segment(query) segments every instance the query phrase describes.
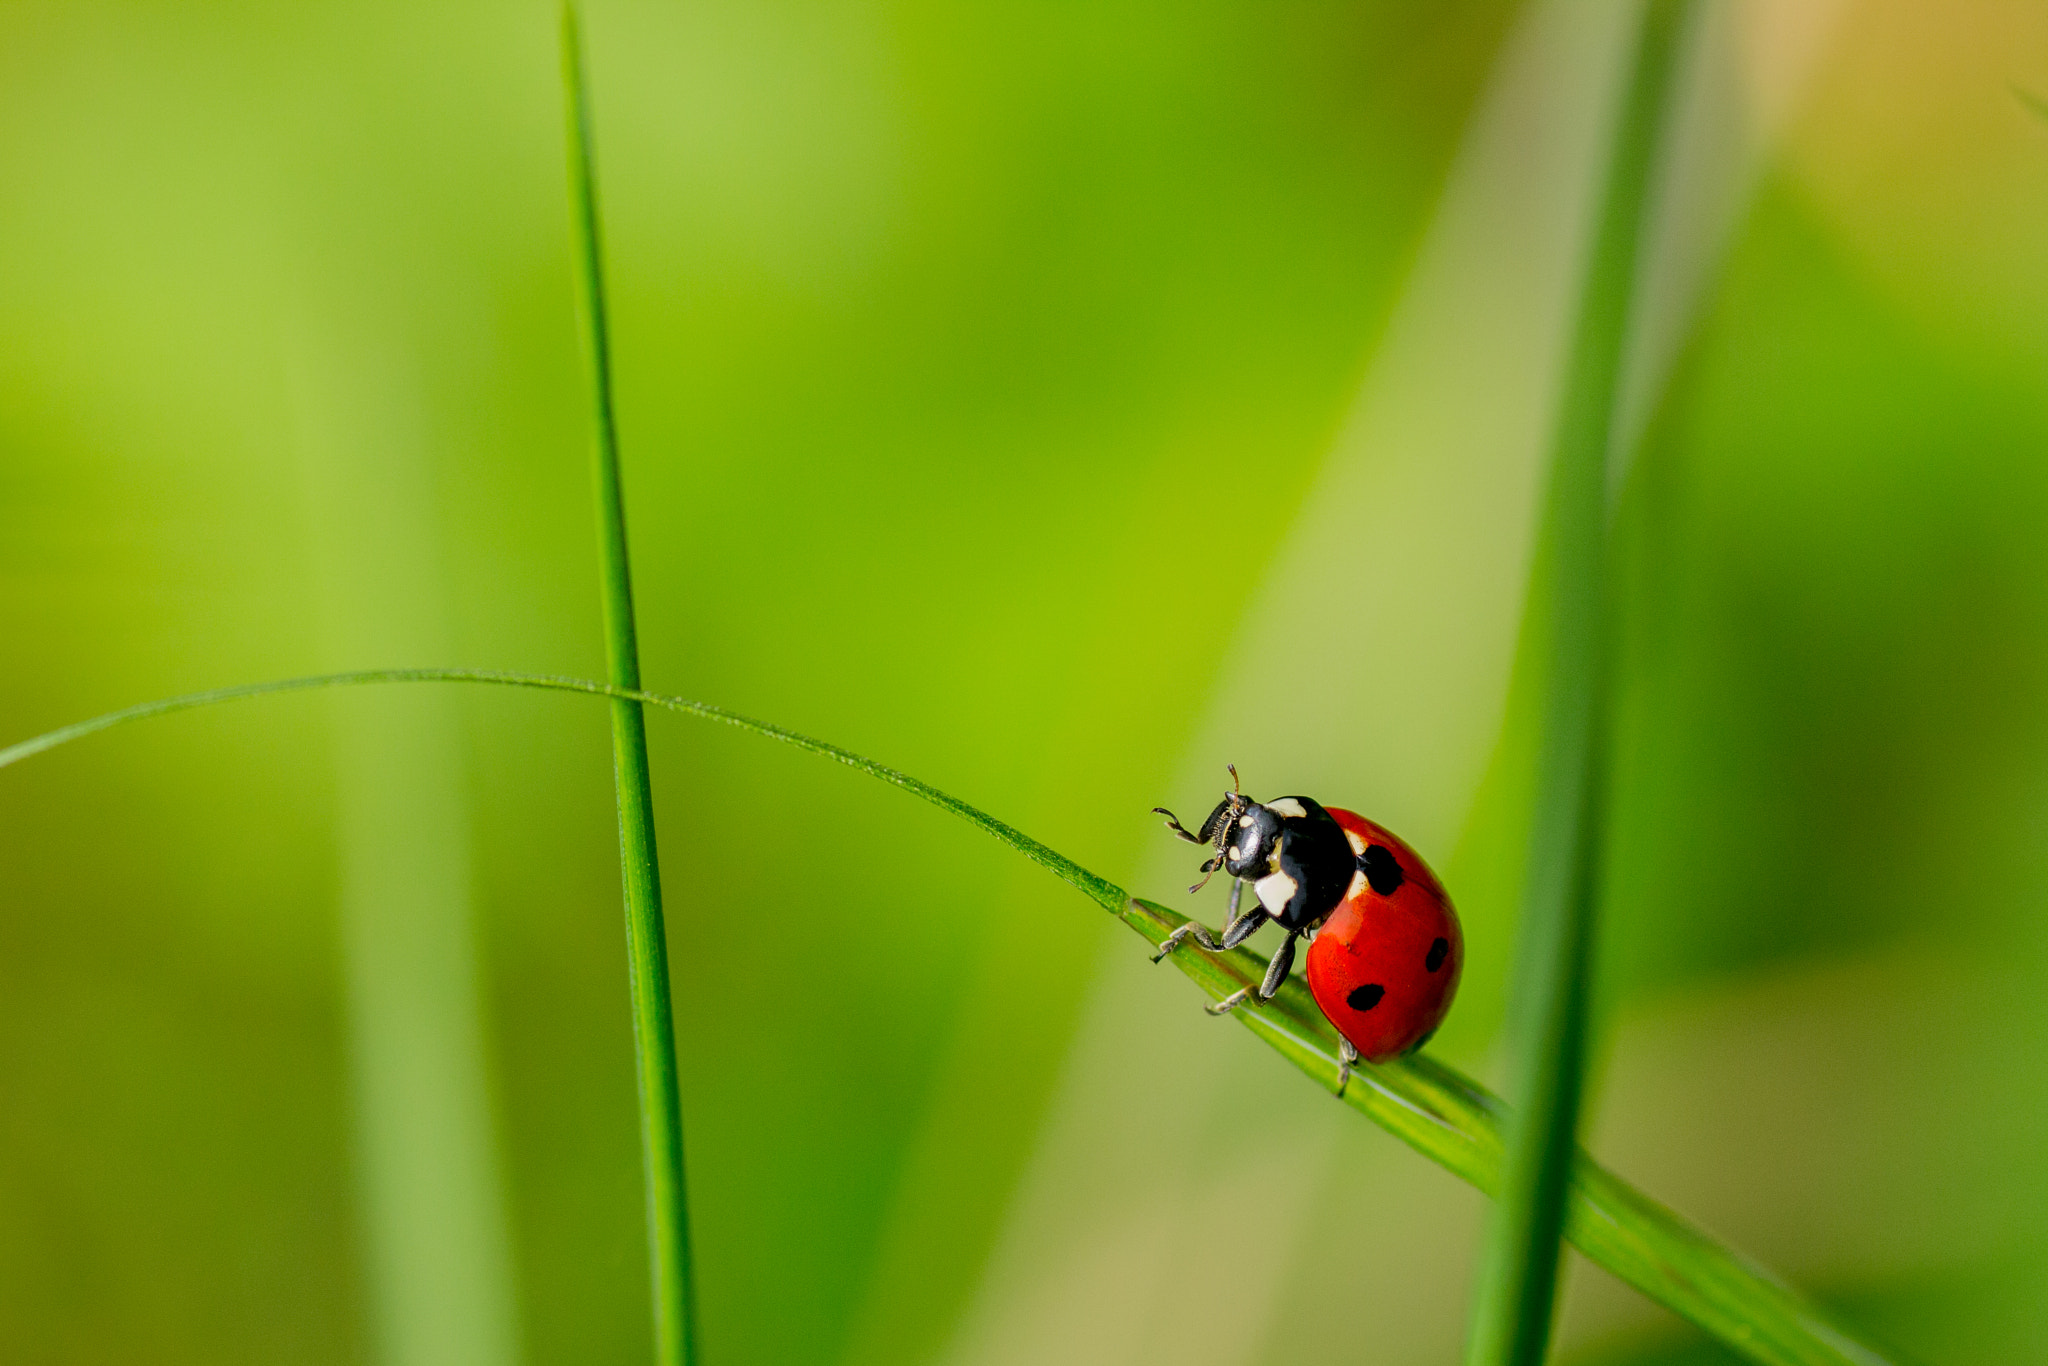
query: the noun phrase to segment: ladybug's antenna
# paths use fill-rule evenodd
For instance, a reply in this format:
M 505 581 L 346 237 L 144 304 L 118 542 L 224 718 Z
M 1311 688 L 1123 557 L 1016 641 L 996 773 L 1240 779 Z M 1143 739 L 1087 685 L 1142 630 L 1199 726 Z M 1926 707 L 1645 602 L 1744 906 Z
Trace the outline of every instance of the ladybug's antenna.
M 1187 830 L 1170 811 L 1163 807 L 1154 807 L 1153 811 L 1166 817 L 1166 826 L 1181 839 L 1190 843 L 1212 845 L 1216 854 L 1201 865 L 1202 879 L 1189 889 L 1191 894 L 1201 890 L 1216 870 L 1226 865 L 1225 849 L 1233 823 L 1242 811 L 1254 803 L 1243 795 L 1237 769 L 1234 764 L 1226 764 L 1233 783 L 1232 790 L 1212 812 L 1198 833 Z

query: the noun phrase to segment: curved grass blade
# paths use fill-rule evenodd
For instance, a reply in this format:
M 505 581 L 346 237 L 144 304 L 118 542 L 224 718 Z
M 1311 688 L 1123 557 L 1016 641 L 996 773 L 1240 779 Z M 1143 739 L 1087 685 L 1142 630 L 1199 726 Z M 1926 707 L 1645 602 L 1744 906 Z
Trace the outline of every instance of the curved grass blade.
M 613 396 L 599 213 L 586 82 L 576 2 L 563 0 L 561 15 L 563 76 L 568 129 L 570 197 L 581 310 L 592 380 L 593 424 L 592 469 L 599 533 L 603 612 L 609 680 L 616 689 L 610 704 L 647 1210 L 656 1359 L 665 1366 L 689 1366 L 698 1359 L 697 1318 L 688 1208 L 685 1145 L 649 760 L 642 703 L 623 693 L 639 689 L 640 673 Z
M 1762 1366 L 1893 1366 L 1887 1356 L 1867 1347 L 1792 1290 L 1575 1150 L 1565 1211 L 1565 1236 L 1595 1262 Z M 1050 871 L 1111 912 L 1155 947 L 1187 919 L 1156 903 L 1138 899 L 975 807 L 914 778 L 840 747 L 708 704 L 576 678 L 460 669 L 392 669 L 290 679 L 232 687 L 140 704 L 51 731 L 0 750 L 0 768 L 120 724 L 234 700 L 334 686 L 424 682 L 461 682 L 504 685 L 622 698 L 726 724 L 834 759 L 953 813 Z M 1425 1054 L 1382 1065 L 1359 1064 L 1342 1100 L 1431 1160 L 1491 1195 L 1499 1190 L 1507 1106 L 1477 1083 Z M 1337 1037 L 1296 974 L 1269 1004 L 1233 1011 L 1234 1018 L 1318 1083 L 1333 1088 L 1338 1070 Z M 1184 946 L 1170 960 L 1213 1000 L 1263 979 L 1267 960 L 1246 948 L 1213 955 Z M 1013 941 L 1002 951 L 1026 958 L 1031 948 Z
M 1540 537 L 1547 563 L 1531 593 L 1529 627 L 1542 645 L 1544 702 L 1539 775 L 1508 1025 L 1511 1089 L 1517 1104 L 1473 1303 L 1466 1366 L 1541 1366 L 1548 1350 L 1582 1099 L 1603 826 L 1607 715 L 1607 507 L 1610 453 L 1646 204 L 1679 44 L 1692 0 L 1646 0 L 1616 126 L 1562 394 Z
M 1012 827 L 926 783 L 841 747 L 707 703 L 571 677 L 491 670 L 408 668 L 353 671 L 232 686 L 143 703 L 68 725 L 0 749 L 0 768 L 121 724 L 225 702 L 328 687 L 430 682 L 454 682 L 513 686 L 629 700 L 733 726 L 832 759 L 909 792 L 969 822 L 1051 872 L 1109 910 L 1119 912 L 1127 898 L 1124 891 Z

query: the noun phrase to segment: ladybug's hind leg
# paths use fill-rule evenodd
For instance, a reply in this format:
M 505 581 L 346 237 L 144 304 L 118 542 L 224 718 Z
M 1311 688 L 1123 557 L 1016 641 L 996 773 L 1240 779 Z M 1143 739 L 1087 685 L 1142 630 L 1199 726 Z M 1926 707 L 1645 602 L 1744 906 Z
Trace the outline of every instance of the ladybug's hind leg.
M 1360 1055 L 1349 1039 L 1339 1034 L 1339 1064 L 1338 1081 L 1335 1095 L 1340 1098 L 1344 1096 L 1355 1065 L 1360 1061 Z

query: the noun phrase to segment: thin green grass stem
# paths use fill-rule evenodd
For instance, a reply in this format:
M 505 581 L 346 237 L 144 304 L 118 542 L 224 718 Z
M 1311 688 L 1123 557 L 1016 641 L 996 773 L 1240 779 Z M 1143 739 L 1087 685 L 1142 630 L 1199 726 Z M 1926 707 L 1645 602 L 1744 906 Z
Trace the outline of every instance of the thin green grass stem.
M 1750 1359 L 1766 1366 L 1890 1366 L 1889 1362 L 1765 1271 L 1721 1245 L 1573 1148 L 1564 1219 L 1565 1236 L 1597 1263 Z M 843 748 L 708 704 L 582 679 L 481 670 L 389 669 L 263 682 L 148 702 L 75 723 L 0 749 L 0 768 L 118 725 L 229 701 L 329 687 L 395 683 L 466 682 L 579 693 L 663 708 L 738 728 L 833 759 L 953 813 L 1068 882 L 1156 947 L 1186 918 L 1156 903 L 1139 900 L 1006 824 L 937 788 Z M 1453 1174 L 1491 1194 L 1500 1189 L 1508 1108 L 1479 1084 L 1425 1054 L 1378 1066 L 1360 1065 L 1342 1101 Z M 1232 1012 L 1236 1020 L 1319 1084 L 1334 1089 L 1338 1066 L 1338 1038 L 1296 973 L 1272 1002 Z M 1212 1000 L 1263 979 L 1266 959 L 1244 947 L 1217 956 L 1185 947 L 1169 959 Z M 1034 941 L 1012 940 L 1004 948 L 1022 973 L 1059 971 L 1054 954 Z
M 568 126 L 570 191 L 579 291 L 592 378 L 594 491 L 598 518 L 603 612 L 609 680 L 617 689 L 610 706 L 647 1202 L 656 1358 L 664 1366 L 690 1366 L 698 1357 L 683 1125 L 644 712 L 641 702 L 627 694 L 640 688 L 640 674 L 615 421 L 599 215 L 586 80 L 574 0 L 563 0 L 562 51 Z
M 1646 202 L 1689 0 L 1647 0 L 1616 125 L 1565 378 L 1539 543 L 1545 570 L 1531 590 L 1529 630 L 1538 647 L 1545 693 L 1537 787 L 1509 1016 L 1511 1094 L 1517 1104 L 1476 1288 L 1466 1359 L 1469 1366 L 1539 1366 L 1547 1354 L 1558 1280 L 1561 1238 L 1567 1229 L 1582 1095 L 1603 830 L 1606 736 L 1608 489 L 1610 454 Z

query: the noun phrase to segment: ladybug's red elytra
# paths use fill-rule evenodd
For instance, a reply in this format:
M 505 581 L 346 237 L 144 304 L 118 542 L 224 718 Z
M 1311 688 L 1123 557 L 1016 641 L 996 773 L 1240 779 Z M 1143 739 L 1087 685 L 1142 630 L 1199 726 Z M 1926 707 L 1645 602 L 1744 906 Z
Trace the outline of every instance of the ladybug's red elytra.
M 1213 1014 L 1230 1011 L 1254 996 L 1270 1001 L 1291 971 L 1298 937 L 1310 938 L 1305 974 L 1313 997 L 1340 1034 L 1340 1095 L 1357 1060 L 1380 1062 L 1418 1049 L 1433 1035 L 1452 1003 L 1464 960 L 1462 933 L 1452 904 L 1432 871 L 1406 843 L 1363 816 L 1295 795 L 1260 803 L 1240 792 L 1232 765 L 1233 787 L 1194 833 L 1162 807 L 1169 828 L 1188 842 L 1212 845 L 1217 853 L 1202 864 L 1200 888 L 1219 867 L 1233 877 L 1228 920 L 1220 941 L 1192 920 L 1163 941 L 1154 963 L 1191 938 L 1212 953 L 1235 947 L 1270 920 L 1288 932 L 1262 981 L 1208 1007 Z M 1242 888 L 1250 881 L 1257 904 L 1241 912 Z

